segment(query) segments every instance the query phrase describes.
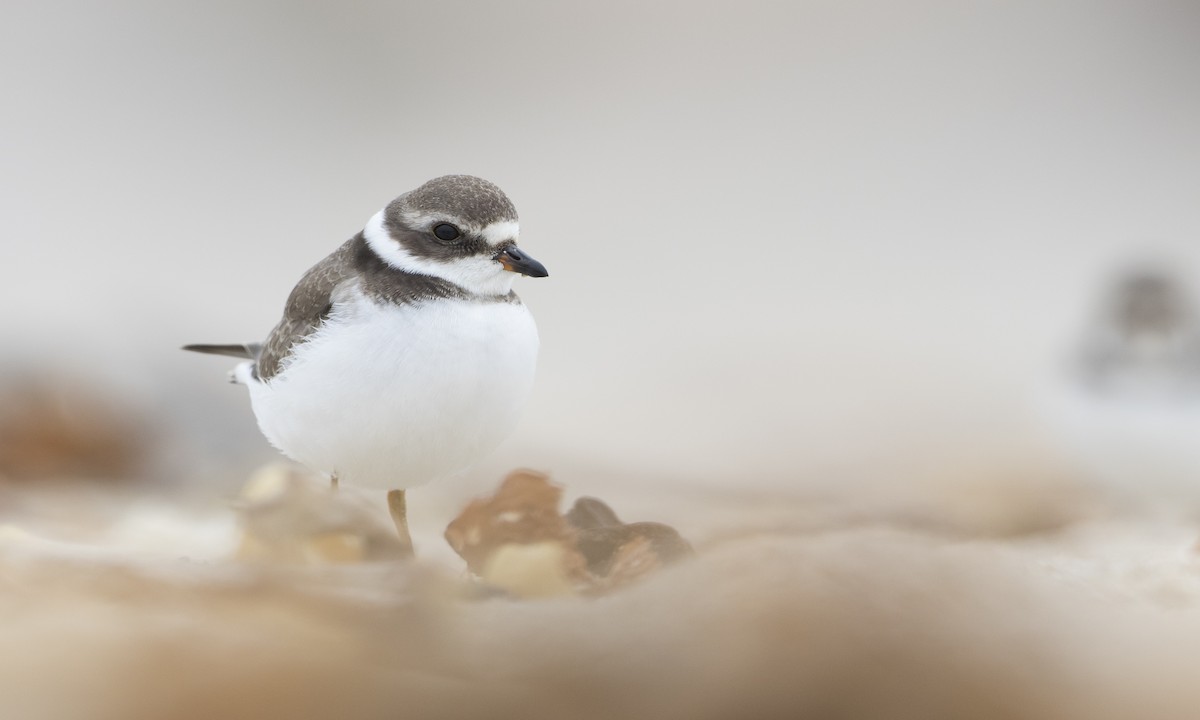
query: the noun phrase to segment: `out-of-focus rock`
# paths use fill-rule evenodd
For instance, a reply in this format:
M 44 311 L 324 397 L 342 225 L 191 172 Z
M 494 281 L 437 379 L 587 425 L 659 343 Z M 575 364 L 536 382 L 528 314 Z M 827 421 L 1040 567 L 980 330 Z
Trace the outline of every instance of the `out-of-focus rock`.
M 656 522 L 623 523 L 611 508 L 597 498 L 586 497 L 578 499 L 567 515 L 567 519 L 577 531 L 577 546 L 587 561 L 589 572 L 595 577 L 597 589 L 606 590 L 629 584 L 669 564 L 689 556 L 694 552 L 690 544 L 672 527 Z
M 580 530 L 596 529 L 607 527 L 619 527 L 623 525 L 614 511 L 604 502 L 592 497 L 582 497 L 577 500 L 566 516 L 567 522 L 572 526 Z
M 509 543 L 498 547 L 488 557 L 480 576 L 489 585 L 516 596 L 530 598 L 549 597 L 573 594 L 578 588 L 578 564 L 574 549 L 569 544 L 559 541 L 547 541 L 526 544 L 520 543 Z
M 469 569 L 485 581 L 518 596 L 537 597 L 568 592 L 589 581 L 585 561 L 576 548 L 573 530 L 558 510 L 563 488 L 550 482 L 547 475 L 527 470 L 516 470 L 506 478 L 492 497 L 473 500 L 446 529 L 445 539 L 467 563 Z
M 331 488 L 328 481 L 293 465 L 277 463 L 262 468 L 250 479 L 238 499 L 237 511 L 244 531 L 237 557 L 247 560 L 262 560 L 322 564 L 398 559 L 407 556 L 392 523 L 383 514 L 378 499 L 359 494 L 351 488 Z
M 149 443 L 146 424 L 138 420 L 132 411 L 104 397 L 94 389 L 82 383 L 56 378 L 7 383 L 0 389 L 0 477 L 15 481 L 36 481 L 88 478 L 112 480 L 133 478 L 140 472 L 146 459 Z
M 473 500 L 447 528 L 445 536 L 452 548 L 466 560 L 469 569 L 488 584 L 521 597 L 542 597 L 576 592 L 596 594 L 627 585 L 693 552 L 691 546 L 672 528 L 661 523 L 645 522 L 626 524 L 603 502 L 594 498 L 580 498 L 565 516 L 558 511 L 563 489 L 543 474 L 521 469 L 509 475 L 492 497 Z

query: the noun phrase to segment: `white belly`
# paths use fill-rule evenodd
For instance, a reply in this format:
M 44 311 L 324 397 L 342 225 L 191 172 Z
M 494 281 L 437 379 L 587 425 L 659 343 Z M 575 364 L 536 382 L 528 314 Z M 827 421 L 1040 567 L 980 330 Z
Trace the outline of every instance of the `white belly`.
M 461 472 L 490 451 L 513 429 L 532 384 L 539 342 L 533 318 L 523 304 L 433 300 L 418 306 L 380 305 L 361 297 L 339 309 L 320 330 L 308 339 L 284 370 L 268 383 L 250 382 L 251 401 L 261 430 L 281 452 L 319 472 L 335 474 L 344 482 L 379 488 L 404 488 Z

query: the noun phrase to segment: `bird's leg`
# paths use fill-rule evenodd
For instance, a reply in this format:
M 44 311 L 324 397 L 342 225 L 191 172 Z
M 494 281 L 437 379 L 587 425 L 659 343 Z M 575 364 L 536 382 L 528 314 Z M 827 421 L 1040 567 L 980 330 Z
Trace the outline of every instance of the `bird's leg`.
M 405 553 L 410 556 L 413 554 L 413 545 L 408 525 L 405 490 L 393 490 L 388 492 L 387 499 L 390 514 L 394 523 Z
M 339 489 L 339 480 L 338 476 L 336 472 L 333 472 L 330 477 L 331 489 L 335 491 Z

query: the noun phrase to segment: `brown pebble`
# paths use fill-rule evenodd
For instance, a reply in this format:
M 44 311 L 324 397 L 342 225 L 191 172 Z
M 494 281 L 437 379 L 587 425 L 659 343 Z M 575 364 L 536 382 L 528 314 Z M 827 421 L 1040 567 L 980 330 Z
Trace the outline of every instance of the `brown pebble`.
M 510 474 L 491 497 L 474 499 L 446 529 L 445 539 L 466 562 L 472 573 L 516 596 L 527 597 L 559 595 L 569 591 L 597 594 L 624 586 L 694 553 L 691 546 L 672 527 L 656 522 L 622 523 L 613 509 L 595 497 L 580 497 L 565 516 L 558 511 L 563 489 L 541 473 L 521 469 Z
M 575 532 L 558 510 L 563 488 L 550 482 L 547 475 L 528 470 L 517 470 L 510 474 L 491 497 L 474 499 L 445 530 L 445 538 L 450 545 L 467 563 L 469 570 L 478 575 L 483 574 L 492 553 L 506 545 L 557 542 L 570 549 L 565 561 L 573 565 L 568 574 L 572 576 L 582 575 L 586 564 L 575 548 Z
M 574 527 L 581 530 L 603 527 L 623 525 L 614 511 L 604 502 L 596 498 L 584 496 L 578 499 L 566 516 L 567 522 Z

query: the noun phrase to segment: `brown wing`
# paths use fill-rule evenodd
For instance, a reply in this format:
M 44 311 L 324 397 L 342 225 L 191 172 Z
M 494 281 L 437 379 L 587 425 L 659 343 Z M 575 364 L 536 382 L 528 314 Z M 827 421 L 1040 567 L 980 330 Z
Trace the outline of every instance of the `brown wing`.
M 352 270 L 349 256 L 353 239 L 306 272 L 289 296 L 282 318 L 269 335 L 257 360 L 256 375 L 260 380 L 269 381 L 282 369 L 282 364 L 290 355 L 295 347 L 317 330 L 332 310 L 333 304 L 332 296 L 335 288 L 349 277 Z

